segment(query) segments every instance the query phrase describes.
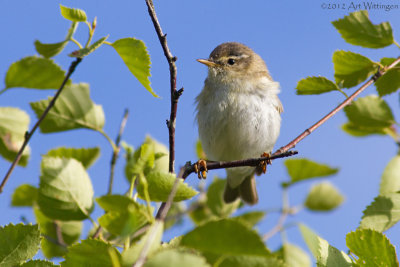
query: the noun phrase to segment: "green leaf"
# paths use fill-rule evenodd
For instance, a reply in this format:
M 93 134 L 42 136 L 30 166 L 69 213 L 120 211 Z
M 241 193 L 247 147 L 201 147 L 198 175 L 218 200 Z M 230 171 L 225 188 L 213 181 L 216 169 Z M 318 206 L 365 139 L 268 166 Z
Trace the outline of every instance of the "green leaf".
M 51 262 L 43 260 L 31 260 L 29 261 L 24 263 L 19 267 L 55 267 L 59 265 L 55 265 Z
M 351 122 L 346 122 L 348 123 L 343 124 L 341 128 L 345 132 L 350 135 L 357 137 L 362 137 L 375 134 L 381 135 L 385 135 L 386 133 L 385 129 L 386 130 L 388 128 L 376 127 L 367 127 L 358 125 Z
M 207 205 L 214 215 L 220 218 L 226 218 L 230 215 L 237 209 L 240 204 L 239 200 L 229 204 L 225 203 L 223 199 L 223 194 L 226 183 L 226 179 L 220 179 L 215 177 L 213 181 L 209 186 L 207 192 Z
M 34 205 L 34 204 L 37 200 L 38 192 L 38 188 L 28 184 L 23 184 L 16 188 L 12 196 L 12 200 L 11 205 L 14 206 L 20 206 L 18 207 L 26 206 L 30 207 Z
M 369 229 L 360 229 L 354 232 L 350 232 L 346 237 L 346 243 L 351 252 L 358 256 L 358 260 L 355 262 L 361 266 L 399 266 L 399 262 L 397 258 L 395 248 L 390 242 L 386 236 L 379 232 Z
M 161 240 L 163 233 L 163 229 L 164 229 L 162 221 L 156 221 L 147 231 L 145 235 L 141 239 L 140 241 L 126 250 L 122 254 L 122 258 L 123 266 L 131 266 L 135 263 L 143 249 L 145 245 L 149 245 L 148 254 L 147 254 L 149 258 L 159 248 L 161 244 Z
M 88 168 L 96 161 L 100 154 L 100 149 L 99 147 L 87 148 L 75 148 L 59 147 L 48 151 L 47 155 L 53 157 L 73 158 L 81 162 L 83 166 L 87 169 Z
M 284 243 L 282 249 L 281 247 L 282 253 L 282 257 L 287 266 L 288 267 L 307 267 L 311 266 L 311 261 L 309 255 L 299 247 L 296 245 L 288 243 Z
M 189 215 L 191 219 L 196 225 L 200 225 L 208 221 L 218 219 L 211 211 L 207 205 L 206 202 L 206 196 L 205 198 L 203 194 L 200 194 L 199 200 L 198 198 L 197 201 L 191 203 Z
M 61 14 L 65 19 L 70 20 L 76 22 L 84 22 L 88 19 L 87 18 L 85 11 L 81 10 L 82 9 L 70 8 L 66 7 L 60 4 L 60 8 Z
M 138 175 L 143 174 L 154 167 L 155 157 L 154 146 L 145 142 L 134 152 L 127 152 L 126 159 L 125 171 L 125 175 L 128 181 L 129 182 Z
M 151 87 L 149 79 L 150 75 L 150 58 L 147 52 L 145 44 L 140 40 L 133 38 L 124 38 L 116 41 L 112 43 L 112 47 L 116 50 L 130 71 L 139 81 L 153 96 L 158 97 Z
M 296 183 L 300 181 L 316 177 L 320 177 L 332 175 L 338 173 L 338 168 L 333 168 L 325 164 L 321 164 L 304 158 L 302 159 L 287 159 L 284 163 L 287 169 L 288 173 L 291 178 L 290 182 L 283 185 L 287 186 Z
M 38 208 L 34 208 L 34 212 L 36 220 L 39 225 L 40 230 L 41 234 L 45 236 L 42 240 L 41 244 L 41 248 L 43 253 L 46 258 L 60 257 L 65 255 L 67 253 L 67 249 L 61 245 L 57 244 L 56 240 L 58 240 L 57 233 L 58 230 L 61 234 L 63 241 L 66 245 L 71 245 L 77 241 L 81 235 L 83 224 L 81 221 L 55 221 L 45 216 Z
M 149 145 L 152 146 L 155 154 L 155 158 L 153 170 L 159 171 L 162 172 L 169 172 L 169 151 L 167 147 L 163 144 L 159 142 L 155 139 L 150 136 L 146 136 L 145 141 L 144 143 Z
M 15 266 L 24 262 L 32 258 L 36 254 L 39 249 L 40 239 L 40 233 L 37 225 L 27 225 L 19 224 L 15 225 L 9 224 L 3 227 L 0 227 L 0 266 Z
M 323 182 L 313 186 L 308 194 L 308 195 L 304 204 L 308 209 L 315 211 L 330 211 L 336 208 L 343 202 L 344 198 L 337 188 L 333 186 L 330 182 Z
M 400 87 L 400 73 L 399 64 L 397 64 L 394 68 L 390 69 L 382 76 L 375 82 L 375 85 L 379 94 L 379 96 L 382 96 L 390 94 L 397 91 Z M 382 58 L 381 60 L 381 64 L 385 66 L 388 66 L 393 63 L 396 59 L 394 58 Z
M 381 181 L 379 193 L 381 195 L 392 193 L 400 192 L 400 178 L 399 180 L 400 174 L 400 155 L 394 156 L 385 168 L 381 178 Z
M 139 204 L 133 200 L 125 196 L 119 195 L 107 195 L 96 199 L 99 204 L 107 213 L 100 217 L 99 222 L 102 227 L 112 234 L 117 235 L 123 237 L 127 236 L 135 232 L 146 223 L 148 222 L 153 218 L 148 218 L 147 208 L 143 205 Z
M 266 256 L 262 257 L 258 256 L 223 256 L 218 259 L 219 260 L 223 259 L 222 262 L 217 265 L 217 266 L 222 267 L 240 267 L 244 266 L 249 267 L 287 267 L 287 266 L 284 262 L 279 259 L 275 258 L 271 256 Z M 214 265 L 216 265 L 215 262 Z
M 236 221 L 227 219 L 223 219 L 218 221 L 211 221 L 197 227 L 182 238 L 181 245 L 198 250 L 205 253 L 210 253 L 222 255 L 227 255 L 238 256 L 242 255 L 253 256 L 266 256 L 270 254 L 260 237 L 255 231 Z
M 182 202 L 173 202 L 171 205 L 170 209 L 169 209 L 166 217 L 169 219 L 165 220 L 165 230 L 167 230 L 175 226 L 182 225 L 183 223 L 183 218 L 182 214 L 185 214 L 186 210 L 186 205 Z
M 42 212 L 49 218 L 63 220 L 82 220 L 86 219 L 93 209 L 93 190 L 90 178 L 83 166 L 80 162 L 72 158 L 63 158 L 43 156 L 41 166 L 41 171 L 38 203 Z
M 365 80 L 376 72 L 379 66 L 378 64 L 363 56 L 359 54 L 351 52 L 345 51 L 336 51 L 333 55 L 333 59 L 335 74 L 335 79 L 336 83 L 342 87 L 349 88 L 353 87 L 359 84 Z
M 364 229 L 368 228 L 373 229 L 377 231 L 382 232 L 387 230 L 397 223 L 400 219 L 400 193 L 394 193 L 388 194 L 377 196 L 372 203 L 363 211 L 363 215 L 362 219 L 360 223 L 360 228 Z
M 90 99 L 89 90 L 89 85 L 84 83 L 74 84 L 65 87 L 54 106 L 47 115 L 40 125 L 40 128 L 43 133 L 48 133 L 64 131 L 81 128 L 86 128 L 98 131 L 102 131 L 105 119 L 103 110 L 101 106 L 96 104 Z M 30 103 L 38 118 L 39 118 L 47 107 L 51 99 Z
M 246 225 L 251 228 L 252 227 L 253 227 L 261 221 L 265 216 L 265 212 L 261 211 L 250 211 L 234 217 L 231 218 L 234 220 L 236 220 Z
M 377 96 L 373 95 L 368 96 L 359 98 L 350 105 L 346 106 L 344 110 L 350 122 L 358 126 L 369 127 L 377 128 L 378 127 L 384 128 L 389 127 L 396 122 L 395 121 L 391 109 L 385 101 Z
M 389 23 L 385 22 L 377 25 L 372 24 L 372 23 L 369 19 L 368 12 L 364 10 L 350 13 L 350 15 L 336 21 L 331 22 L 339 32 L 345 41 L 351 44 L 369 48 L 381 48 L 393 44 L 393 38 L 392 29 Z
M 211 267 L 204 258 L 198 255 L 192 253 L 186 252 L 176 249 L 167 249 L 169 250 L 164 250 L 157 253 L 148 259 L 144 266 L 145 267 L 160 267 L 158 266 L 169 267 L 185 266 L 196 267 Z
M 324 77 L 307 77 L 307 78 L 300 80 L 297 84 L 296 89 L 296 93 L 299 95 L 311 95 L 320 94 L 332 91 L 339 91 L 340 89 L 335 83 Z
M 346 266 L 351 267 L 353 263 L 347 254 L 328 244 L 328 242 L 317 235 L 308 227 L 302 224 L 299 225 L 302 236 L 317 262 L 317 266 L 339 266 L 344 267 Z
M 38 89 L 55 89 L 59 88 L 63 81 L 65 77 L 65 71 L 52 60 L 50 59 L 34 56 L 30 56 L 22 59 L 18 61 L 13 63 L 9 68 L 6 75 L 5 81 L 6 89 L 17 87 L 29 88 Z
M 79 23 L 73 22 L 72 23 L 69 30 L 67 35 L 64 41 L 56 43 L 49 43 L 51 44 L 42 43 L 38 40 L 36 40 L 34 44 L 37 52 L 46 58 L 50 58 L 53 57 L 61 52 L 65 47 L 75 32 L 78 24 Z
M 68 248 L 68 253 L 64 256 L 65 260 L 61 264 L 62 267 L 66 267 L 87 266 L 106 267 L 113 266 L 113 261 L 110 255 L 110 251 L 116 255 L 120 258 L 120 253 L 110 244 L 97 239 L 87 239 L 78 244 L 74 245 Z
M 152 171 L 146 174 L 146 179 L 148 184 L 148 188 L 149 194 L 151 201 L 159 201 L 166 202 L 172 189 L 176 178 L 175 174 L 168 173 L 156 171 Z M 184 180 L 179 177 L 178 188 L 174 197 L 173 201 L 180 201 L 189 199 L 195 196 L 198 192 L 183 181 Z M 144 191 L 144 187 L 142 183 L 139 183 L 137 187 L 138 194 L 140 198 L 145 199 Z
M 78 58 L 82 58 L 88 55 L 93 52 L 97 49 L 106 41 L 109 36 L 110 35 L 108 35 L 104 37 L 95 42 L 89 46 L 73 52 L 68 55 L 68 56 Z
M 15 158 L 18 152 L 24 141 L 25 137 L 25 133 L 28 131 L 29 121 L 30 120 L 28 114 L 24 111 L 17 108 L 7 107 L 0 107 L 0 155 L 5 159 L 12 162 Z M 18 165 L 22 166 L 26 166 L 30 155 L 30 151 L 29 147 L 26 147 L 18 164 Z

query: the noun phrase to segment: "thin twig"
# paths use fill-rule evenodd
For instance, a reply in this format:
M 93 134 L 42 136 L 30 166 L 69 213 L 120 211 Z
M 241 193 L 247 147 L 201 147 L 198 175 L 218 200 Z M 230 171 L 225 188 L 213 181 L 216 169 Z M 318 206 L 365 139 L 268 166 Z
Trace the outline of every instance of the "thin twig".
M 115 167 L 118 157 L 120 150 L 120 143 L 127 121 L 129 114 L 129 110 L 125 109 L 123 117 L 120 126 L 118 134 L 116 138 L 115 145 L 115 149 L 113 150 L 110 167 L 110 174 L 108 190 L 107 195 L 110 195 L 112 192 L 113 183 L 114 179 Z M 96 230 L 94 234 L 92 236 L 93 239 L 97 238 L 102 230 L 102 226 L 99 226 Z
M 2 193 L 4 187 L 15 167 L 17 165 L 21 158 L 25 148 L 30 140 L 32 136 L 35 132 L 52 107 L 53 107 L 56 101 L 64 88 L 65 85 L 75 70 L 77 66 L 82 60 L 82 58 L 77 58 L 76 60 L 72 62 L 66 75 L 61 85 L 45 110 L 38 120 L 35 124 L 30 131 L 25 133 L 25 138 L 23 143 L 8 171 L 3 179 L 3 180 L 0 186 L 0 193 Z
M 111 194 L 112 192 L 113 183 L 114 179 L 115 167 L 118 157 L 120 150 L 120 143 L 127 121 L 129 114 L 129 110 L 125 109 L 122 121 L 121 122 L 118 134 L 116 138 L 115 144 L 116 148 L 113 152 L 111 160 L 110 172 L 110 176 L 108 190 L 107 195 Z
M 171 105 L 170 118 L 167 122 L 167 126 L 169 131 L 169 172 L 175 173 L 174 167 L 175 161 L 175 131 L 177 108 L 178 100 L 180 96 L 183 92 L 183 88 L 179 90 L 176 89 L 177 71 L 175 61 L 178 59 L 172 55 L 167 43 L 166 36 L 163 32 L 157 17 L 152 0 L 145 0 L 148 8 L 148 12 L 150 16 L 152 21 L 165 56 L 168 62 L 170 74 L 170 83 Z
M 285 146 L 277 150 L 274 154 L 279 154 L 287 151 L 295 147 L 297 143 L 298 143 L 313 132 L 315 130 L 329 119 L 346 106 L 350 104 L 356 97 L 368 87 L 375 82 L 380 77 L 385 74 L 389 70 L 396 66 L 400 61 L 400 56 L 390 65 L 383 70 L 378 70 L 376 74 L 374 75 L 365 83 L 349 97 L 330 112 L 320 120 L 313 125 L 307 129 L 302 133 Z

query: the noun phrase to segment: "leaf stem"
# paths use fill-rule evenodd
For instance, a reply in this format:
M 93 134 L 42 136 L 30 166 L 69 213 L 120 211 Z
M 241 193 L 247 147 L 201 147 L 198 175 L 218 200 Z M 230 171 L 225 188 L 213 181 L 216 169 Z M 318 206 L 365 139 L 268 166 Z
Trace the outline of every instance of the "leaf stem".
M 85 48 L 89 46 L 91 41 L 93 37 L 94 32 L 94 28 L 93 30 L 89 22 L 87 21 L 85 21 L 85 22 L 89 29 L 89 37 L 86 43 Z
M 33 135 L 50 110 L 54 105 L 64 88 L 71 75 L 72 75 L 78 65 L 82 60 L 82 58 L 78 58 L 72 62 L 66 75 L 60 87 L 57 91 L 56 93 L 49 103 L 47 107 L 42 114 L 38 120 L 29 132 L 26 132 L 25 135 L 24 141 L 9 169 L 2 181 L 1 185 L 0 186 L 0 193 L 2 193 L 4 187 L 15 167 L 17 165 L 21 158 L 25 148 Z
M 400 44 L 395 40 L 393 40 L 393 43 L 399 48 L 400 48 Z
M 71 36 L 70 41 L 71 41 L 76 44 L 79 48 L 80 49 L 82 49 L 83 48 L 81 44 L 78 42 L 80 41 L 78 41 L 72 37 Z
M 116 145 L 110 137 L 101 129 L 96 129 L 96 131 L 97 131 L 107 139 L 107 140 L 111 146 L 113 151 L 116 151 L 117 150 L 117 146 Z

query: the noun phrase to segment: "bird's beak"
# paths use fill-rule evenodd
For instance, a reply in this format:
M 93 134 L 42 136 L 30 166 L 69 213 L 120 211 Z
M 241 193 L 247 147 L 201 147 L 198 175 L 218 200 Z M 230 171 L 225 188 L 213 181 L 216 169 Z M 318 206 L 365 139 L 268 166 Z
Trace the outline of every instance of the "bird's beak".
M 203 64 L 204 64 L 209 67 L 215 67 L 217 64 L 209 60 L 203 59 L 197 59 L 197 61 Z

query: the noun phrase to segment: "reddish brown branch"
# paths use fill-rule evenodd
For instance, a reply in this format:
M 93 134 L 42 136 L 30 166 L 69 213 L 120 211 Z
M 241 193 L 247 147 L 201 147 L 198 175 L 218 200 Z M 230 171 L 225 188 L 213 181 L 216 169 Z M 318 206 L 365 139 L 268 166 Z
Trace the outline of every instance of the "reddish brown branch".
M 25 148 L 33 135 L 50 110 L 54 105 L 59 96 L 64 88 L 65 85 L 68 80 L 75 70 L 77 66 L 82 60 L 82 58 L 77 58 L 76 60 L 72 62 L 66 75 L 61 85 L 45 110 L 38 120 L 35 124 L 30 131 L 25 133 L 25 138 L 23 143 L 8 171 L 3 179 L 3 180 L 0 186 L 0 193 L 2 192 L 4 187 L 15 167 L 17 165 L 21 158 Z
M 315 130 L 329 119 L 346 106 L 350 104 L 356 97 L 368 87 L 372 84 L 380 77 L 385 74 L 388 70 L 396 66 L 400 61 L 400 57 L 390 65 L 383 70 L 378 70 L 378 72 L 374 75 L 356 91 L 344 101 L 320 120 L 306 130 L 298 136 L 285 146 L 284 146 L 277 150 L 274 154 L 279 154 L 287 151 L 295 147 L 297 143 L 298 143 L 313 132 Z
M 156 14 L 152 0 L 145 0 L 148 8 L 148 12 L 150 16 L 152 21 L 161 45 L 165 56 L 168 62 L 170 74 L 170 82 L 171 106 L 170 117 L 167 121 L 167 125 L 169 132 L 169 172 L 174 173 L 175 171 L 174 167 L 175 161 L 175 131 L 177 108 L 178 100 L 184 89 L 176 90 L 177 70 L 175 62 L 177 58 L 173 56 L 169 49 L 166 38 L 166 34 L 164 34 L 161 27 Z

